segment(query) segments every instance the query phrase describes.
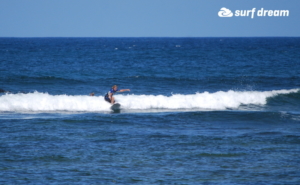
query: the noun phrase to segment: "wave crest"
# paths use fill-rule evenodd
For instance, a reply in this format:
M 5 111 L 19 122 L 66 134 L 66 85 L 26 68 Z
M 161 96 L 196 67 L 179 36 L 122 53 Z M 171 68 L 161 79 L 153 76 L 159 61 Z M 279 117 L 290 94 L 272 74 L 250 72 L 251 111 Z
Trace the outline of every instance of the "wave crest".
M 268 98 L 281 94 L 297 93 L 300 89 L 293 89 L 289 90 L 258 91 L 220 91 L 213 93 L 206 92 L 187 95 L 175 94 L 171 96 L 157 95 L 115 95 L 116 100 L 122 105 L 122 109 L 136 109 L 140 110 L 155 109 L 203 109 L 216 110 L 235 109 L 242 105 L 247 105 L 251 104 L 258 105 L 265 105 Z M 82 111 L 86 112 L 103 111 L 110 111 L 110 104 L 104 101 L 103 96 L 93 97 L 85 95 L 78 95 L 74 96 L 68 95 L 51 95 L 47 93 L 33 92 L 35 93 L 21 94 L 7 94 L 0 96 L 0 111 L 19 112 L 38 112 L 61 111 Z

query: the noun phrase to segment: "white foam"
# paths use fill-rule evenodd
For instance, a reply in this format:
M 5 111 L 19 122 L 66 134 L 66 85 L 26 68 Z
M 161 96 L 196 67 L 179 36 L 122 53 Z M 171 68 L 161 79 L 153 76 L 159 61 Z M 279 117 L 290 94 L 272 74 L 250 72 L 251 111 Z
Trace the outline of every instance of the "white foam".
M 82 96 L 82 95 L 75 96 L 67 95 L 49 95 L 48 93 L 44 93 L 34 92 L 35 93 L 21 94 L 7 94 L 0 97 L 0 111 L 14 111 L 18 112 L 23 111 L 37 111 L 41 112 L 48 111 L 102 111 L 109 110 L 110 104 L 104 101 L 103 97 Z
M 286 94 L 298 92 L 300 89 L 293 89 L 289 90 L 258 91 L 226 91 L 228 92 L 221 91 L 213 93 L 206 92 L 187 95 L 175 94 L 171 96 L 155 95 L 115 95 L 115 99 L 122 105 L 122 109 L 132 110 L 133 109 L 140 110 L 163 109 L 198 109 L 223 110 L 230 108 L 234 109 L 242 105 L 254 104 L 255 105 L 265 105 L 267 102 L 267 98 L 275 96 L 279 94 Z M 103 111 L 110 111 L 110 104 L 104 101 L 104 96 L 94 96 L 78 95 L 74 96 L 70 95 L 51 95 L 47 93 L 33 92 L 35 93 L 21 94 L 7 94 L 0 96 L 0 111 L 27 112 L 38 112 L 61 111 L 84 111 L 88 112 Z

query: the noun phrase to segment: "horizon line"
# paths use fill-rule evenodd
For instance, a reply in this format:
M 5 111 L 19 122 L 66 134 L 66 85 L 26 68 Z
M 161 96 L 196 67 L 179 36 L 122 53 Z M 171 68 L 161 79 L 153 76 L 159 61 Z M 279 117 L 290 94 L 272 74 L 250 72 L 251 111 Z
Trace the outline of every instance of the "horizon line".
M 166 36 L 144 36 L 130 37 L 124 36 L 126 37 L 116 36 L 101 36 L 97 37 L 91 36 L 79 36 L 81 37 L 73 36 L 39 36 L 27 37 L 9 36 L 0 36 L 0 38 L 299 38 L 300 36 L 184 36 L 180 37 Z

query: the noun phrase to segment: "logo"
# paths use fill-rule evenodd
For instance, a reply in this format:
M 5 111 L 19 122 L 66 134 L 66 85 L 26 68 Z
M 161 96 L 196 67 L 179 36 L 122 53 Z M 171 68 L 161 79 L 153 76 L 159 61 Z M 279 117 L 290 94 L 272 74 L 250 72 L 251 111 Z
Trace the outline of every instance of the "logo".
M 218 13 L 218 16 L 221 17 L 232 17 L 233 16 L 233 12 L 232 14 L 231 10 L 228 9 L 224 7 L 223 8 L 222 7 Z
M 258 17 L 288 17 L 290 12 L 288 11 L 290 10 L 267 10 L 263 8 L 262 8 L 257 11 L 256 12 L 256 8 L 253 8 L 249 10 L 236 10 L 235 9 L 234 14 L 228 9 L 224 7 L 223 8 L 222 7 L 218 13 L 219 18 L 220 17 L 234 17 L 232 16 L 239 17 L 251 17 L 252 20 L 255 16 Z

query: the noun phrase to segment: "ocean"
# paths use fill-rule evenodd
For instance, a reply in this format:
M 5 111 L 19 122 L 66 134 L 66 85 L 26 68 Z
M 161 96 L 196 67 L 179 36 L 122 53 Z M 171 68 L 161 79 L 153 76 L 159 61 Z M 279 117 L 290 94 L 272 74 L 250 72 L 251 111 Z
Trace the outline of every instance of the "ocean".
M 172 184 L 300 184 L 300 38 L 284 37 L 256 38 L 0 38 L 0 184 Z M 104 101 L 104 96 L 113 85 L 118 85 L 119 89 L 130 89 L 129 92 L 116 93 L 114 97 L 121 106 L 120 110 L 114 111 L 110 109 L 110 104 Z M 96 96 L 89 96 L 93 92 Z

